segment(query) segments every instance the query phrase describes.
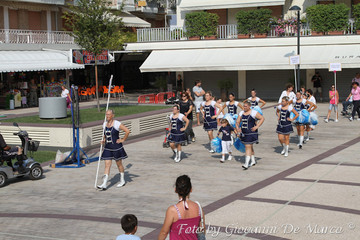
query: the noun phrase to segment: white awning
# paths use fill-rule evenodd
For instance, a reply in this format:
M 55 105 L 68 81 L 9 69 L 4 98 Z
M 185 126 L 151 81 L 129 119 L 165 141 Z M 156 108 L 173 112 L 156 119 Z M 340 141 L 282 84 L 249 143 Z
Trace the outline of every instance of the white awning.
M 238 8 L 259 7 L 264 6 L 271 6 L 284 5 L 286 0 L 233 0 L 181 0 L 179 6 L 182 10 L 186 10 L 190 11 L 195 10 L 221 9 Z
M 139 27 L 144 28 L 151 27 L 151 24 L 140 18 L 128 12 L 121 12 L 121 14 L 119 16 L 121 17 L 125 27 Z
M 296 55 L 297 47 L 262 47 L 240 48 L 225 48 L 203 49 L 171 50 L 157 50 L 152 52 L 140 68 L 141 72 L 156 72 L 179 71 L 227 71 L 250 70 L 267 70 L 290 69 L 294 69 L 294 65 L 290 65 L 289 56 Z M 357 45 L 341 45 L 303 46 L 301 49 L 300 59 L 301 69 L 327 69 L 330 63 L 342 63 L 343 68 L 360 68 L 360 44 Z
M 75 69 L 83 69 L 84 65 L 72 63 L 72 57 L 69 51 L 0 51 L 0 72 L 11 72 L 34 71 L 56 70 Z

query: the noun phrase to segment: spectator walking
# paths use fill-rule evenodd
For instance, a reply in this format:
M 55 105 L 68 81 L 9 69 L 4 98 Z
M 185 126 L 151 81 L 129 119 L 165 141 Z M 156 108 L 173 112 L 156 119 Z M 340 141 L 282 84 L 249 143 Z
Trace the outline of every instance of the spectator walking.
M 360 73 L 356 73 L 355 77 L 352 79 L 352 83 L 355 82 L 357 82 L 359 87 L 360 85 Z
M 358 119 L 360 122 L 360 90 L 359 83 L 355 81 L 352 84 L 352 88 L 350 93 L 346 100 L 347 102 L 352 96 L 353 103 L 353 107 L 352 116 L 348 119 L 351 121 L 353 121 L 355 116 L 356 111 L 358 114 Z
M 331 89 L 329 92 L 329 97 L 330 101 L 328 113 L 326 119 L 324 120 L 327 124 L 328 123 L 329 119 L 332 109 L 334 109 L 336 116 L 335 122 L 338 122 L 338 111 L 339 95 L 337 90 L 335 90 L 335 85 L 333 85 L 332 84 Z
M 198 127 L 200 124 L 200 108 L 201 104 L 204 100 L 205 91 L 203 90 L 201 86 L 201 82 L 200 80 L 196 80 L 195 83 L 195 85 L 192 90 L 194 94 L 194 103 L 196 112 L 197 122 Z

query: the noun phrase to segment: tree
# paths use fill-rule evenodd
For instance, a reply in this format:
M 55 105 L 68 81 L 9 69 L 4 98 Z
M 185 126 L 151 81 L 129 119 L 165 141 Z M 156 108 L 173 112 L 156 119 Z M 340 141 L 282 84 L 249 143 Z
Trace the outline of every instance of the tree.
M 98 87 L 97 57 L 103 50 L 111 48 L 111 46 L 119 36 L 120 31 L 123 25 L 121 18 L 117 16 L 120 12 L 119 10 L 115 11 L 110 9 L 111 2 L 104 0 L 78 0 L 75 5 L 69 5 L 70 10 L 63 15 L 67 26 L 72 31 L 71 34 L 74 38 L 76 43 L 81 46 L 85 50 L 91 52 L 95 57 L 95 68 L 96 90 L 97 106 L 99 113 L 100 111 Z

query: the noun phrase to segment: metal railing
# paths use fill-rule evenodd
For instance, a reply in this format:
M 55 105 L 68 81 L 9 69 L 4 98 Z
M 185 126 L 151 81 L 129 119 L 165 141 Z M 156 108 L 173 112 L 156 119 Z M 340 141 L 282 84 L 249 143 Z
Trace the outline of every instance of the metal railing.
M 188 40 L 185 28 L 171 28 L 146 28 L 137 30 L 137 42 L 152 42 L 171 41 Z M 274 25 L 268 34 L 268 37 L 288 37 L 297 36 L 297 30 L 296 26 L 291 26 L 281 27 Z M 228 25 L 219 25 L 217 28 L 217 39 L 237 39 L 237 24 L 230 24 Z M 311 36 L 312 32 L 310 28 L 307 24 L 301 24 L 300 31 L 300 36 Z M 348 35 L 355 34 L 356 32 L 353 19 L 349 21 L 348 29 L 343 32 L 344 35 Z
M 35 30 L 37 31 L 29 30 L 4 29 L 0 30 L 0 43 L 19 44 L 75 44 L 74 39 L 68 32 L 64 31 L 47 31 Z
M 232 24 L 230 25 L 219 25 L 217 29 L 217 38 L 220 39 L 232 39 L 237 38 L 238 31 L 237 30 L 237 26 L 236 24 Z

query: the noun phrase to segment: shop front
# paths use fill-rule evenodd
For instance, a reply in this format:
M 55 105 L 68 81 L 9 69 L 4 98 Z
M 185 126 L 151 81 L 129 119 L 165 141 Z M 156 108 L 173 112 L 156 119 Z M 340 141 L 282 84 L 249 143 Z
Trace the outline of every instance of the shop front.
M 19 107 L 31 107 L 38 106 L 38 97 L 59 97 L 61 93 L 61 86 L 64 85 L 69 87 L 69 83 L 72 77 L 72 69 L 84 69 L 84 65 L 72 63 L 71 55 L 70 51 L 0 51 L 0 72 L 1 76 L 0 81 L 0 108 L 7 109 L 11 109 Z

